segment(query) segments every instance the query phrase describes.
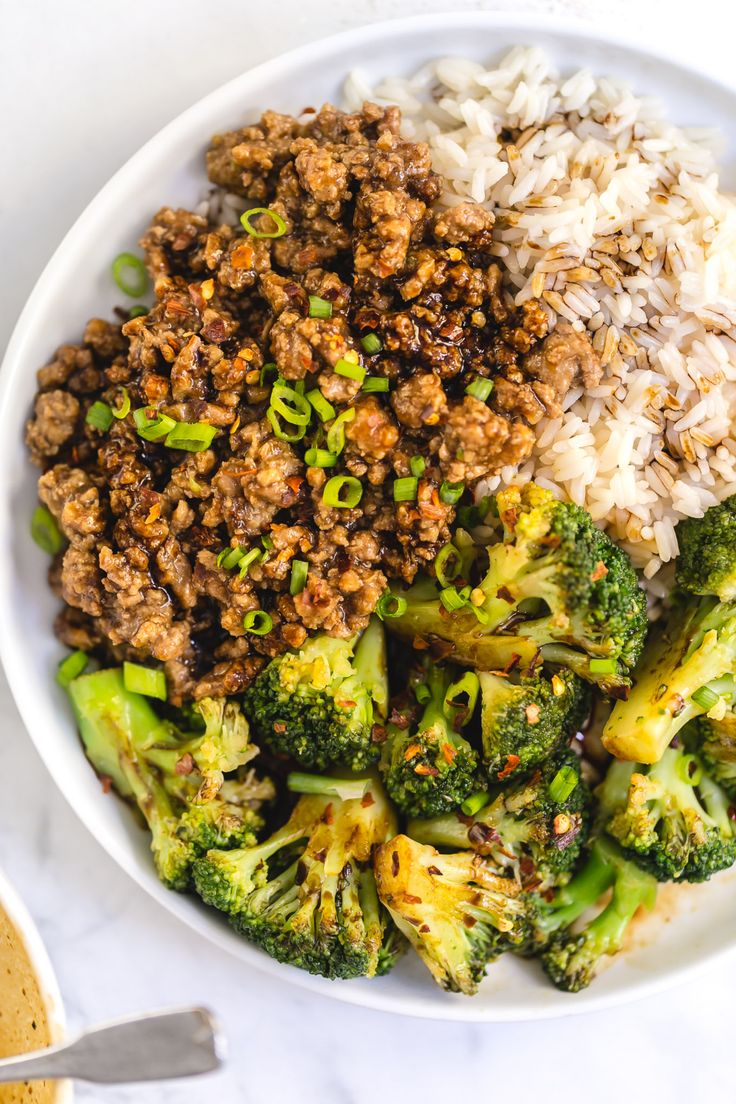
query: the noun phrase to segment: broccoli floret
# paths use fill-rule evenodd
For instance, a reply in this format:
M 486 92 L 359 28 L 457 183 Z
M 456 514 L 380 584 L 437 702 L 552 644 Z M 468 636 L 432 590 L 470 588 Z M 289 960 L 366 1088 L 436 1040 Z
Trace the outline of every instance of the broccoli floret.
M 581 775 L 579 757 L 568 748 L 550 759 L 529 777 L 505 786 L 473 816 L 466 816 L 459 812 L 425 820 L 411 820 L 407 827 L 408 834 L 418 841 L 449 849 L 471 848 L 491 860 L 499 870 L 509 872 L 528 889 L 546 890 L 565 881 L 576 863 L 586 839 L 590 815 L 591 794 Z
M 473 789 L 477 779 L 478 758 L 471 745 L 458 731 L 459 719 L 467 722 L 469 711 L 465 705 L 460 709 L 454 707 L 451 700 L 453 691 L 452 670 L 430 664 L 419 686 L 428 698 L 418 722 L 414 724 L 406 717 L 407 727 L 403 728 L 396 723 L 388 723 L 379 764 L 386 788 L 391 798 L 402 812 L 411 816 L 433 816 L 458 807 Z
M 698 519 L 691 518 L 683 520 L 676 528 L 679 548 L 676 579 L 680 587 L 696 595 L 716 595 L 724 602 L 736 599 L 736 494 L 720 504 L 708 509 L 703 517 Z
M 726 794 L 708 774 L 699 758 L 679 747 L 667 749 L 660 760 L 652 766 L 613 761 L 597 793 L 603 827 L 635 861 L 661 881 L 677 880 L 700 882 L 736 862 L 736 827 L 729 815 L 730 801 Z
M 222 847 L 254 842 L 262 821 L 255 810 L 274 793 L 269 781 L 259 782 L 252 773 L 241 769 L 258 751 L 250 742 L 247 723 L 235 703 L 209 700 L 199 704 L 209 719 L 204 734 L 192 736 L 183 735 L 172 723 L 157 716 L 147 698 L 126 690 L 120 669 L 109 669 L 78 677 L 69 684 L 68 690 L 88 758 L 98 773 L 109 780 L 121 796 L 136 803 L 152 834 L 151 848 L 158 873 L 165 885 L 181 891 L 189 886 L 192 861 L 216 842 Z M 238 770 L 238 776 L 222 781 L 224 774 Z
M 484 670 L 531 669 L 541 656 L 543 660 L 569 669 L 613 696 L 626 696 L 630 672 L 640 655 L 646 631 L 645 599 L 628 556 L 595 526 L 589 514 L 574 504 L 555 501 L 551 493 L 531 483 L 520 489 L 516 486 L 497 494 L 496 502 L 503 529 L 502 539 L 488 548 L 488 572 L 466 597 L 455 588 L 451 596 L 424 581 L 402 593 L 407 609 L 387 623 L 403 636 L 436 636 L 452 644 L 451 658 Z
M 499 876 L 492 863 L 472 851 L 464 851 L 457 854 L 441 854 L 434 848 L 400 835 L 377 849 L 375 860 L 376 881 L 380 898 L 389 911 L 396 925 L 421 957 L 437 983 L 445 989 L 470 995 L 476 992 L 488 964 L 504 950 L 527 939 L 529 921 L 526 898 L 521 894 L 521 886 L 515 879 Z
M 481 723 L 483 760 L 491 783 L 508 780 L 528 772 L 546 760 L 557 749 L 564 745 L 583 723 L 590 709 L 590 696 L 586 684 L 570 671 L 561 670 L 549 679 L 540 673 L 515 679 L 490 672 L 478 672 L 482 702 Z
M 374 617 L 360 639 L 344 640 L 322 634 L 309 639 L 300 651 L 285 653 L 273 659 L 244 695 L 244 706 L 257 736 L 275 752 L 290 756 L 302 765 L 321 771 L 338 764 L 358 771 L 376 761 L 380 748 L 372 738 L 373 726 L 386 718 L 388 687 L 384 632 L 380 621 Z
M 725 696 L 719 699 L 718 707 L 714 711 L 716 715 L 706 714 L 692 722 L 683 732 L 683 738 L 688 749 L 699 755 L 708 774 L 728 794 L 732 801 L 736 801 L 736 713 L 734 706 L 735 693 L 732 689 L 728 704 Z
M 379 903 L 371 863 L 373 848 L 389 839 L 396 830 L 395 815 L 378 779 L 370 777 L 363 796 L 343 800 L 331 793 L 302 796 L 284 826 L 258 845 L 231 850 L 212 850 L 194 864 L 194 885 L 204 901 L 226 913 L 234 927 L 278 960 L 330 978 L 370 977 L 391 965 L 397 950 L 394 940 L 384 946 L 388 918 Z
M 570 992 L 577 992 L 589 985 L 603 957 L 614 954 L 621 949 L 629 924 L 639 908 L 653 909 L 656 898 L 657 884 L 654 878 L 634 863 L 628 860 L 614 842 L 602 837 L 595 840 L 585 864 L 569 883 L 558 891 L 550 904 L 541 904 L 541 913 L 537 918 L 538 938 L 547 945 L 542 956 L 542 963 L 549 977 L 558 988 Z M 595 906 L 601 896 L 610 889 L 610 900 L 596 916 L 580 928 L 579 922 L 584 913 Z

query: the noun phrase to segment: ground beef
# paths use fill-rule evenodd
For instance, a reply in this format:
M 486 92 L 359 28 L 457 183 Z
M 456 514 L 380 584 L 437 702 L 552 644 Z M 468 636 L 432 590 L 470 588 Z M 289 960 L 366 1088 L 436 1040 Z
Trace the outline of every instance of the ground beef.
M 102 662 L 155 659 L 164 665 L 171 702 L 242 691 L 273 654 L 302 644 L 310 632 L 352 637 L 363 629 L 390 580 L 411 582 L 451 537 L 456 507 L 443 499 L 443 480 L 472 484 L 528 457 L 541 414 L 556 412 L 571 385 L 595 386 L 601 369 L 587 338 L 564 325 L 547 336 L 547 314 L 535 300 L 516 308 L 493 249 L 494 213 L 469 202 L 435 213 L 443 182 L 432 170 L 427 145 L 402 140 L 399 109 L 370 104 L 350 115 L 329 105 L 300 119 L 267 111 L 258 123 L 214 137 L 206 161 L 212 186 L 241 197 L 251 228 L 228 224 L 229 204 L 217 190 L 206 212 L 163 207 L 141 241 L 156 297 L 148 312 L 119 324 L 93 318 L 78 345 L 64 345 L 38 374 L 39 390 L 26 434 L 30 453 L 43 470 L 38 491 L 69 543 L 51 567 L 50 582 L 66 604 L 56 632 L 68 645 L 92 650 Z M 147 430 L 166 418 L 214 430 L 199 452 L 176 447 Z M 325 486 L 336 475 L 361 480 L 361 501 L 349 508 L 325 502 Z M 129 398 L 131 410 L 102 431 L 85 419 L 94 401 L 119 409 Z M 248 632 L 243 618 L 254 609 L 268 613 L 273 627 L 262 637 Z M 414 477 L 417 491 L 409 501 L 394 501 L 394 479 Z M 294 560 L 308 566 L 304 589 L 290 593 Z M 494 383 L 488 403 L 466 393 L 470 384 Z M 283 405 L 269 405 L 276 380 Z

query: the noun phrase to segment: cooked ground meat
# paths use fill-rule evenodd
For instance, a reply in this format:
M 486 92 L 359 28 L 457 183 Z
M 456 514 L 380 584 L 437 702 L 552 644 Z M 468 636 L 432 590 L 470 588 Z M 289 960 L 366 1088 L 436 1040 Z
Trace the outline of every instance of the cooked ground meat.
M 172 702 L 214 693 L 240 693 L 271 656 L 319 631 L 349 638 L 361 631 L 391 578 L 410 582 L 450 538 L 456 508 L 443 500 L 442 480 L 472 484 L 530 455 L 534 425 L 544 413 L 555 414 L 572 384 L 597 384 L 601 368 L 586 337 L 563 325 L 547 336 L 547 315 L 534 300 L 515 309 L 493 251 L 493 213 L 469 202 L 438 214 L 432 209 L 442 190 L 426 146 L 401 139 L 399 109 L 368 104 L 354 115 L 326 106 L 304 121 L 267 111 L 259 123 L 214 138 L 206 159 L 211 183 L 243 197 L 243 211 L 267 207 L 274 215 L 250 213 L 250 233 L 199 213 L 162 208 L 141 240 L 156 299 L 148 313 L 119 325 L 95 319 L 88 324 L 81 345 L 64 345 L 38 375 L 39 391 L 26 435 L 32 458 L 44 469 L 38 491 L 69 543 L 52 568 L 50 580 L 67 605 L 56 623 L 59 636 L 71 646 L 92 649 L 104 660 L 152 657 L 164 664 Z M 143 424 L 165 418 L 214 428 L 214 439 L 176 448 Z M 362 498 L 351 508 L 324 501 L 328 479 L 346 475 L 361 482 Z M 85 419 L 93 401 L 117 408 L 128 396 L 132 410 L 101 431 Z M 416 456 L 424 461 L 411 502 L 394 502 L 393 480 L 414 473 Z M 246 631 L 243 616 L 258 609 L 268 612 L 274 627 L 262 637 Z M 465 393 L 470 382 L 487 379 L 496 384 L 489 403 Z M 293 560 L 309 564 L 301 593 L 289 593 Z M 227 550 L 243 560 L 227 567 Z

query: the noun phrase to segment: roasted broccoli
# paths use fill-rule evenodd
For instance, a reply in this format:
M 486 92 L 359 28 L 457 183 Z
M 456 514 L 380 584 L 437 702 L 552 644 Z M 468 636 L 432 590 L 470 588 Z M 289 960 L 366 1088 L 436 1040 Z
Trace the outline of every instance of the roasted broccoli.
M 652 876 L 627 859 L 613 841 L 600 836 L 593 844 L 583 867 L 565 886 L 558 890 L 550 904 L 540 903 L 540 912 L 536 919 L 537 939 L 546 948 L 542 954 L 542 963 L 549 977 L 558 988 L 570 992 L 577 992 L 589 985 L 603 957 L 620 951 L 630 922 L 640 907 L 651 911 L 656 900 L 657 882 Z M 594 918 L 580 926 L 579 922 L 585 913 L 596 905 L 602 895 L 611 889 L 611 898 Z
M 378 759 L 379 746 L 372 738 L 374 724 L 382 723 L 386 716 L 388 689 L 384 632 L 380 621 L 374 617 L 360 638 L 346 640 L 323 635 L 309 638 L 299 652 L 288 652 L 274 658 L 246 692 L 243 704 L 257 737 L 278 753 L 290 756 L 302 765 L 322 771 L 337 764 L 358 771 Z
M 549 679 L 541 673 L 519 678 L 479 671 L 482 706 L 481 719 L 483 761 L 491 783 L 507 780 L 526 773 L 546 760 L 557 749 L 564 745 L 585 720 L 590 708 L 590 696 L 586 684 L 570 671 L 561 670 Z
M 728 796 L 706 771 L 701 760 L 681 747 L 666 749 L 661 759 L 652 766 L 613 761 L 597 793 L 602 825 L 635 861 L 659 880 L 702 881 L 736 862 L 736 826 L 730 817 L 730 802 Z
M 445 989 L 471 994 L 476 992 L 488 964 L 504 950 L 522 943 L 528 936 L 529 921 L 527 899 L 521 892 L 521 885 L 513 878 L 499 876 L 492 863 L 472 851 L 463 851 L 457 854 L 443 854 L 404 835 L 400 835 L 378 848 L 375 858 L 375 871 L 379 897 L 389 911 L 395 923 L 424 961 L 435 980 Z
M 630 673 L 642 650 L 646 628 L 645 599 L 628 556 L 594 525 L 590 515 L 578 506 L 556 501 L 551 493 L 533 484 L 500 492 L 495 499 L 503 530 L 502 539 L 488 548 L 488 570 L 476 587 L 445 587 L 440 591 L 425 579 L 401 594 L 407 608 L 388 622 L 391 628 L 406 637 L 436 636 L 452 644 L 451 658 L 484 670 L 531 669 L 539 659 L 569 669 L 613 696 L 626 696 Z
M 475 675 L 467 674 L 460 682 L 474 684 L 471 690 L 472 702 L 469 708 L 466 692 L 458 705 L 453 700 L 454 686 L 452 669 L 429 664 L 415 689 L 424 703 L 418 723 L 412 723 L 409 712 L 402 716 L 402 725 L 393 719 L 386 727 L 386 738 L 382 746 L 379 768 L 390 797 L 404 814 L 416 816 L 432 816 L 458 807 L 475 786 L 478 761 L 476 752 L 458 730 L 461 721 L 467 722 L 477 699 L 478 680 Z M 394 709 L 392 718 L 399 716 Z
M 449 849 L 471 848 L 491 860 L 498 869 L 511 873 L 528 889 L 544 889 L 561 884 L 568 877 L 578 858 L 586 838 L 590 812 L 591 797 L 589 789 L 581 778 L 579 757 L 571 750 L 565 750 L 546 762 L 529 777 L 505 786 L 474 815 L 466 816 L 461 811 L 426 820 L 410 820 L 406 832 L 417 841 Z
M 728 794 L 732 801 L 736 801 L 736 713 L 734 709 L 736 687 L 729 694 L 720 696 L 714 715 L 706 714 L 698 718 L 685 728 L 681 735 L 687 748 L 699 755 L 708 774 Z
M 371 862 L 373 848 L 389 839 L 396 831 L 395 815 L 376 776 L 364 778 L 360 796 L 341 798 L 325 778 L 324 793 L 302 796 L 285 824 L 262 843 L 232 850 L 212 850 L 194 865 L 194 885 L 205 902 L 225 912 L 235 927 L 276 959 L 331 978 L 369 977 L 388 968 L 396 954 L 395 940 L 385 941 L 387 918 L 379 904 Z
M 694 595 L 717 595 L 721 601 L 726 602 L 736 599 L 736 494 L 715 506 L 709 508 L 702 518 L 687 518 L 677 526 L 679 553 L 677 563 L 677 584 Z
M 159 876 L 168 887 L 179 890 L 188 887 L 193 860 L 211 847 L 240 846 L 254 842 L 262 821 L 255 810 L 274 793 L 269 781 L 258 782 L 253 773 L 242 769 L 258 752 L 249 739 L 248 726 L 236 702 L 206 699 L 196 706 L 206 725 L 203 734 L 185 735 L 172 723 L 157 716 L 146 697 L 126 691 L 120 669 L 108 669 L 81 676 L 69 683 L 68 690 L 88 758 L 99 774 L 108 779 L 122 797 L 136 802 L 152 834 L 151 847 Z M 239 772 L 224 781 L 224 773 Z

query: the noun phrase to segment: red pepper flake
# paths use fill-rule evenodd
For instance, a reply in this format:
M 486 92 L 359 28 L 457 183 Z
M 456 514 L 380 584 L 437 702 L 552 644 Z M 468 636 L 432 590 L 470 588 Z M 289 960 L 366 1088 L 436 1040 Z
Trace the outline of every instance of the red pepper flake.
M 531 703 L 525 708 L 525 713 L 527 721 L 530 725 L 535 725 L 539 723 L 541 714 L 541 710 L 539 705 L 535 703 Z
M 362 808 L 367 808 L 371 806 L 375 803 L 375 799 L 370 791 L 367 791 L 361 799 L 360 803 Z
M 599 560 L 595 568 L 590 577 L 592 582 L 596 582 L 607 576 L 608 570 L 603 561 Z
M 432 875 L 437 876 L 442 876 L 442 872 L 439 868 L 434 865 L 427 866 L 427 872 Z
M 475 918 L 467 914 L 463 918 L 463 923 L 467 928 L 471 929 L 475 926 L 477 922 Z
M 385 727 L 379 724 L 373 724 L 371 731 L 371 742 L 375 744 L 381 744 L 385 742 L 387 738 L 387 731 Z
M 415 773 L 421 776 L 426 776 L 435 777 L 439 775 L 439 769 L 426 764 L 419 763 L 414 769 L 414 773 Z
M 506 529 L 513 533 L 515 529 L 518 520 L 519 512 L 516 508 L 511 508 L 500 513 L 500 520 Z
M 406 903 L 413 904 L 422 904 L 422 898 L 408 893 L 404 893 L 403 898 Z
M 429 646 L 429 645 L 426 639 L 419 635 L 415 635 L 412 642 L 414 650 L 426 650 Z
M 106 794 L 110 793 L 112 789 L 112 779 L 106 775 L 102 775 L 100 778 L 101 785 L 103 793 Z
M 187 752 L 177 761 L 174 768 L 177 775 L 184 776 L 190 775 L 195 770 L 195 763 L 191 754 Z
M 421 750 L 421 746 L 415 743 L 408 746 L 404 754 L 404 761 L 409 762 L 419 754 Z
M 505 586 L 501 586 L 497 591 L 497 597 L 511 605 L 515 604 L 515 600 L 510 590 Z
M 457 752 L 453 745 L 446 743 L 442 745 L 442 754 L 448 764 L 452 764 L 456 756 Z
M 430 932 L 430 928 L 426 923 L 421 925 L 418 929 L 420 933 L 425 934 Z
M 323 822 L 328 825 L 332 825 L 334 821 L 333 808 L 332 803 L 329 803 L 326 807 L 322 816 Z
M 278 734 L 284 734 L 287 730 L 287 724 L 280 722 L 273 722 L 273 731 Z
M 294 476 L 287 479 L 286 482 L 289 487 L 295 494 L 299 494 L 302 485 L 304 481 L 302 477 Z
M 507 756 L 506 763 L 503 769 L 497 774 L 497 778 L 501 781 L 508 777 L 518 766 L 520 762 L 520 758 L 517 755 L 511 754 Z
M 400 862 L 398 853 L 395 849 L 392 853 L 392 873 L 394 877 L 398 876 L 400 869 Z
M 504 669 L 505 674 L 510 674 L 518 664 L 521 658 L 520 654 L 513 653 L 509 661 Z

